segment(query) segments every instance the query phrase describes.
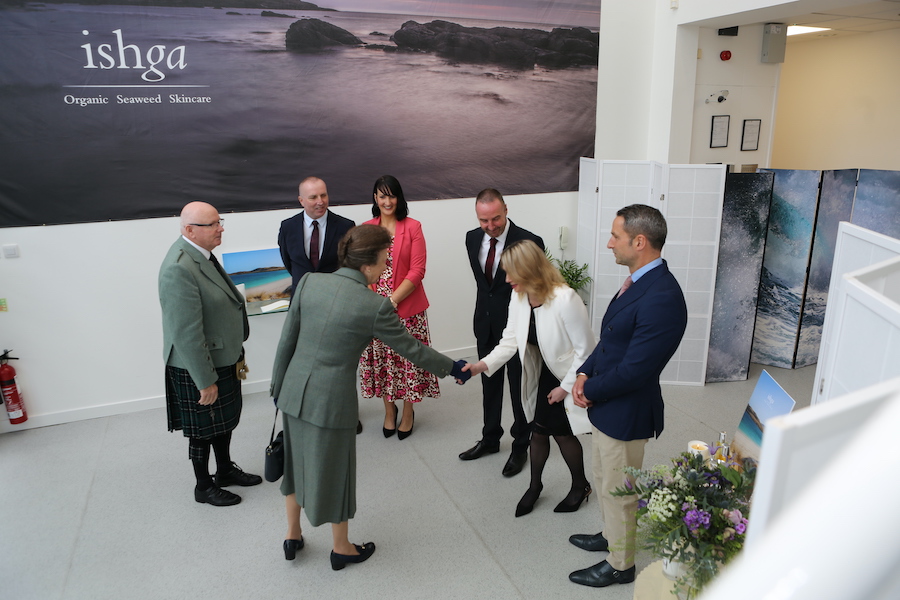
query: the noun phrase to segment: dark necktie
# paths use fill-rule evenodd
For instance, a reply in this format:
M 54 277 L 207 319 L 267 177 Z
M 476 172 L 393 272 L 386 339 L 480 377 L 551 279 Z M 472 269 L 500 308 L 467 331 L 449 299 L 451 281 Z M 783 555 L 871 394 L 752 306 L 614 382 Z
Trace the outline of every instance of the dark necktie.
M 495 238 L 491 238 L 489 251 L 485 263 L 485 274 L 488 285 L 492 285 L 493 277 L 493 267 L 495 259 L 497 239 Z
M 319 264 L 319 229 L 318 222 L 314 220 L 312 224 L 313 230 L 311 234 L 310 241 L 309 257 L 313 268 L 317 272 Z
M 211 253 L 210 256 L 209 260 L 220 274 L 224 274 L 224 271 L 214 254 Z
M 629 275 L 624 282 L 617 295 L 617 297 L 621 297 L 622 293 L 623 295 L 627 289 L 631 286 L 633 282 L 631 276 Z

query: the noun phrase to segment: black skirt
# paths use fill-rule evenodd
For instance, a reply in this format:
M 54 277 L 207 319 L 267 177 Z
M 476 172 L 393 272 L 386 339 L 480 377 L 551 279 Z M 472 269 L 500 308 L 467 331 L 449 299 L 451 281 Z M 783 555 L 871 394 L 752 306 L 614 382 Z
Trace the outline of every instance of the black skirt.
M 547 399 L 550 392 L 561 384 L 560 382 L 541 359 L 541 371 L 538 386 L 538 394 L 535 407 L 535 416 L 533 424 L 533 432 L 545 435 L 573 435 L 565 409 L 565 402 L 559 402 L 551 405 Z

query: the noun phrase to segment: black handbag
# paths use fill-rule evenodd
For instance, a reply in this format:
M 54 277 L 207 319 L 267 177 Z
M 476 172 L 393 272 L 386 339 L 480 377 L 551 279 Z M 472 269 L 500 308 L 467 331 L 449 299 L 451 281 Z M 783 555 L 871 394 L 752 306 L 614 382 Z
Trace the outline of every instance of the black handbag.
M 278 411 L 276 407 L 276 413 L 269 444 L 265 450 L 265 465 L 264 476 L 267 481 L 271 482 L 275 482 L 283 476 L 284 468 L 284 458 L 283 431 L 280 431 L 275 437 L 275 427 L 277 423 Z

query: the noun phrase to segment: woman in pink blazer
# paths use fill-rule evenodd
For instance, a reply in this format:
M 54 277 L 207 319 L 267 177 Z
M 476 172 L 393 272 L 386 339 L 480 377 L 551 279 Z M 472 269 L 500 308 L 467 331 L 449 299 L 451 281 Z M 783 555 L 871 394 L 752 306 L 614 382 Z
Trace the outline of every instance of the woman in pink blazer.
M 392 243 L 388 254 L 387 267 L 381 277 L 372 287 L 375 292 L 390 298 L 400 319 L 414 338 L 430 346 L 430 335 L 425 311 L 430 306 L 421 283 L 425 275 L 426 247 L 420 222 L 408 217 L 408 207 L 398 179 L 385 174 L 376 181 L 373 190 L 372 219 L 365 223 L 383 226 L 392 235 Z M 420 402 L 423 397 L 441 397 L 436 376 L 417 367 L 375 338 L 360 358 L 361 394 L 366 398 L 381 397 L 385 406 L 384 437 L 389 438 L 396 432 L 400 441 L 412 434 L 414 422 L 414 404 Z M 404 404 L 399 426 L 397 420 L 399 411 L 396 402 Z

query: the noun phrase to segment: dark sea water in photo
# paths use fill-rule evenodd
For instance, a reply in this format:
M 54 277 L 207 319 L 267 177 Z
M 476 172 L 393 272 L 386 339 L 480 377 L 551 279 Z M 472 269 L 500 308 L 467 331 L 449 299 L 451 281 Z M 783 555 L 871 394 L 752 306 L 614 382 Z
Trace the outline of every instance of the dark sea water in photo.
M 0 11 L 0 142 L 0 225 L 19 225 L 37 213 L 43 222 L 76 222 L 176 214 L 187 200 L 211 201 L 221 212 L 295 207 L 297 182 L 312 173 L 327 181 L 333 205 L 369 202 L 372 182 L 385 172 L 399 177 L 409 200 L 470 197 L 489 185 L 509 194 L 576 190 L 578 157 L 593 154 L 597 81 L 597 68 L 513 70 L 491 65 L 452 63 L 430 54 L 391 53 L 365 48 L 342 48 L 309 55 L 285 51 L 283 34 L 295 19 L 308 16 L 331 22 L 371 44 L 382 43 L 407 20 L 427 20 L 407 15 L 282 10 L 293 18 L 264 18 L 257 9 L 235 9 L 54 5 Z M 126 45 L 136 46 L 148 67 L 151 47 L 163 45 L 166 56 L 182 45 L 184 69 L 156 65 L 166 77 L 150 84 L 140 78 L 148 69 L 120 68 L 116 30 Z M 108 43 L 116 68 L 87 70 L 88 48 L 95 64 L 101 63 L 100 45 Z M 160 97 L 161 104 L 119 104 L 116 95 Z M 66 97 L 108 97 L 108 104 L 80 106 L 64 102 Z M 170 103 L 169 94 L 211 98 L 209 103 Z M 453 19 L 465 26 L 494 27 L 501 22 Z M 153 87 L 115 88 L 66 87 L 128 84 Z M 134 65 L 133 50 L 125 50 L 126 65 Z M 504 23 L 513 27 L 542 27 Z

